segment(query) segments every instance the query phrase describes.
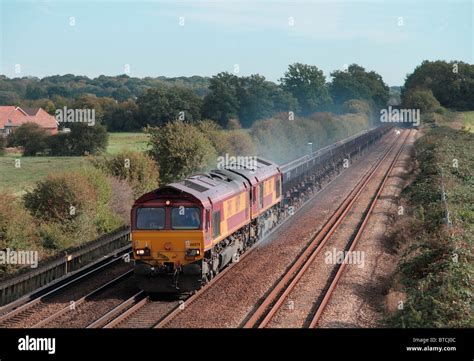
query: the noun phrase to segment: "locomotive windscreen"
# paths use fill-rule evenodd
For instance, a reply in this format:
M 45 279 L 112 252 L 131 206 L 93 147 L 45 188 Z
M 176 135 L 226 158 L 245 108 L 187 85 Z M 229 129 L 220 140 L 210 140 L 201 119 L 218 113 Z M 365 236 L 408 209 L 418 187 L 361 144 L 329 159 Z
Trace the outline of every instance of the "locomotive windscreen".
M 137 209 L 137 216 L 136 225 L 137 229 L 152 230 L 163 229 L 165 225 L 165 212 L 164 208 L 158 208 L 142 207 Z

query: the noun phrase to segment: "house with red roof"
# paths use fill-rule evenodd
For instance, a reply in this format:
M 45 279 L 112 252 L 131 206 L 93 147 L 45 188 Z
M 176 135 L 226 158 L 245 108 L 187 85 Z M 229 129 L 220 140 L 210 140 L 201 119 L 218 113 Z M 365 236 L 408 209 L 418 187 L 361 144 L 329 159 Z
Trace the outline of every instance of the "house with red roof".
M 0 135 L 6 136 L 12 132 L 16 128 L 27 122 L 31 122 L 36 123 L 51 134 L 57 134 L 58 130 L 58 124 L 54 116 L 51 115 L 41 108 L 22 108 L 14 106 L 0 106 Z

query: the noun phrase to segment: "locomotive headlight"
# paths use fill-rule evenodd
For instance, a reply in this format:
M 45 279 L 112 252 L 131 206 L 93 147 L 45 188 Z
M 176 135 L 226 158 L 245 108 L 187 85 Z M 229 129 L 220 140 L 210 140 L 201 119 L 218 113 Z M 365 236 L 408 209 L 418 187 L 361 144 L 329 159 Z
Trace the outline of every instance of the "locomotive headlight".
M 200 255 L 200 250 L 198 249 L 194 249 L 188 248 L 190 249 L 186 249 L 186 257 L 196 257 Z
M 137 249 L 135 250 L 135 254 L 138 256 L 149 256 L 150 254 L 150 249 L 148 248 L 144 248 L 142 249 Z

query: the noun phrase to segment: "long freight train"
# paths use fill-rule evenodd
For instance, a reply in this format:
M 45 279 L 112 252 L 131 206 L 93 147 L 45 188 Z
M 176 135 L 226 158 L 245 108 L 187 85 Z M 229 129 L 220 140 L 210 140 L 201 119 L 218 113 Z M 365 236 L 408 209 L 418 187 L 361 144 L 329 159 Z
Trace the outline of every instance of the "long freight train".
M 251 166 L 247 162 L 234 161 L 217 170 L 193 175 L 181 181 L 172 183 L 145 194 L 136 200 L 131 211 L 132 246 L 135 263 L 135 275 L 140 288 L 151 293 L 187 293 L 196 290 L 209 281 L 226 266 L 234 261 L 261 238 L 313 192 L 321 187 L 322 182 L 340 170 L 345 162 L 387 132 L 391 126 L 382 126 L 353 136 L 295 160 L 280 167 L 269 161 L 257 157 Z

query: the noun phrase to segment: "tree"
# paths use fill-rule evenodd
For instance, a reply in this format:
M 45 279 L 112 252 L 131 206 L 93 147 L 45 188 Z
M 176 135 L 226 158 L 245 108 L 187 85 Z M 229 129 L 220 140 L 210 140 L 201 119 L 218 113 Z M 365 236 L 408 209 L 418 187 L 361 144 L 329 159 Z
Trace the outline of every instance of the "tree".
M 63 85 L 51 85 L 53 86 L 49 86 L 47 90 L 48 97 L 51 98 L 55 96 L 68 97 L 70 96 L 70 90 Z
M 8 142 L 10 146 L 17 147 L 24 147 L 23 156 L 34 156 L 38 153 L 45 152 L 48 147 L 48 140 L 49 134 L 42 128 L 37 124 L 32 122 L 28 122 L 23 124 L 12 132 L 8 137 Z
M 139 116 L 139 110 L 137 105 L 134 100 L 130 99 L 126 101 L 119 104 L 115 107 L 106 112 L 104 116 L 104 121 L 109 131 L 135 131 L 140 129 Z
M 148 90 L 137 99 L 137 104 L 139 108 L 141 125 L 161 126 L 170 121 L 178 119 L 191 121 L 200 119 L 201 109 L 201 99 L 190 90 L 182 87 L 175 86 L 169 88 L 161 87 L 153 88 Z
M 40 107 L 48 113 L 54 116 L 56 108 L 55 105 L 52 100 L 45 98 L 41 98 L 43 99 L 33 100 L 25 100 L 20 103 L 20 107 L 25 107 L 36 108 Z
M 106 149 L 108 142 L 108 134 L 105 127 L 100 124 L 96 124 L 93 126 L 83 123 L 72 123 L 69 125 L 70 133 L 63 133 L 54 135 L 49 138 L 49 145 L 51 154 L 58 156 L 81 156 L 87 154 L 94 154 Z
M 108 97 L 98 97 L 94 95 L 83 95 L 78 98 L 71 104 L 71 108 L 76 109 L 90 109 L 95 111 L 95 122 L 102 122 L 104 118 L 106 113 L 111 111 L 117 107 L 117 102 L 115 99 Z
M 42 98 L 43 98 L 47 95 L 46 91 L 37 85 L 29 84 L 26 89 L 26 91 L 25 95 L 26 99 L 35 100 Z
M 229 119 L 238 117 L 239 111 L 239 100 L 238 95 L 239 81 L 238 77 L 227 72 L 222 72 L 212 77 L 209 86 L 209 93 L 204 97 L 203 104 L 203 117 L 215 120 L 222 126 L 225 127 Z
M 149 143 L 150 149 L 149 154 L 159 165 L 160 175 L 163 182 L 169 182 L 182 179 L 194 172 L 206 170 L 216 160 L 216 152 L 204 134 L 197 127 L 190 123 L 179 120 L 169 122 L 162 127 L 146 129 L 150 135 Z
M 236 119 L 246 128 L 251 127 L 256 120 L 271 117 L 275 112 L 284 111 L 296 111 L 298 108 L 296 99 L 292 95 L 273 83 L 266 80 L 263 76 L 256 74 L 246 77 L 238 77 L 229 73 L 220 73 L 211 79 L 210 84 L 210 93 L 204 98 L 203 111 L 203 116 L 216 121 L 223 127 L 227 127 L 230 120 Z
M 362 67 L 356 64 L 353 64 L 348 67 L 347 71 L 342 71 L 338 70 L 331 73 L 332 80 L 329 86 L 331 96 L 336 106 L 341 108 L 344 103 L 350 100 L 357 99 L 365 100 L 374 104 L 375 110 L 385 107 L 389 98 L 389 88 L 383 81 L 382 77 L 373 71 L 368 72 Z
M 422 64 L 416 67 L 413 73 L 409 74 L 406 79 L 405 84 L 402 90 L 402 101 L 406 102 L 405 98 L 410 91 L 422 89 L 431 90 L 435 98 L 439 101 L 441 105 L 448 108 L 465 109 L 474 109 L 474 66 L 460 61 L 453 61 L 449 62 L 443 61 L 423 61 Z
M 283 112 L 288 113 L 288 112 L 299 113 L 301 109 L 296 98 L 292 94 L 285 90 L 280 86 L 274 85 L 272 93 L 273 109 L 274 114 Z
M 132 97 L 132 95 L 130 91 L 127 87 L 123 86 L 122 86 L 113 92 L 112 93 L 112 97 L 117 100 L 117 101 L 122 102 Z
M 239 100 L 239 108 L 238 113 L 241 124 L 245 127 L 250 127 L 255 120 L 265 118 L 271 116 L 273 113 L 273 103 L 272 94 L 274 90 L 272 83 L 265 80 L 265 77 L 256 74 L 248 77 L 243 77 L 239 79 L 239 85 L 237 89 L 237 96 Z
M 272 82 L 268 81 L 262 76 L 255 74 L 248 77 L 243 77 L 239 78 L 239 86 L 237 91 L 237 95 L 239 100 L 239 119 L 243 126 L 247 128 L 251 126 L 256 120 L 268 118 L 274 114 L 280 112 L 287 112 L 291 111 L 296 112 L 299 110 L 296 99 L 291 94 Z
M 8 91 L 0 90 L 0 105 L 7 105 L 18 104 L 20 101 L 19 97 L 16 93 L 12 91 Z
M 324 110 L 331 104 L 331 99 L 326 84 L 326 80 L 323 72 L 314 66 L 299 63 L 295 63 L 290 65 L 284 77 L 280 79 L 282 88 L 292 94 L 294 98 L 296 98 L 301 109 L 302 114 L 307 115 L 317 111 Z

